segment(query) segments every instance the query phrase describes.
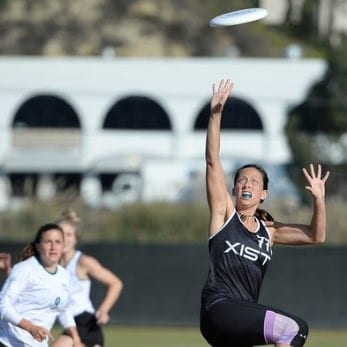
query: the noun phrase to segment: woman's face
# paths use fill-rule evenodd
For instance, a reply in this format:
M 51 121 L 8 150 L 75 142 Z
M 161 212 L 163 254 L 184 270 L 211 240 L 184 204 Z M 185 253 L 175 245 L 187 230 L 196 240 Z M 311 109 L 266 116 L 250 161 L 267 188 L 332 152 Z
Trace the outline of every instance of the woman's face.
M 61 231 L 57 229 L 52 229 L 45 231 L 42 235 L 40 242 L 36 244 L 37 250 L 39 254 L 41 263 L 46 267 L 52 266 L 58 264 L 63 252 L 64 244 L 64 239 L 63 235 Z
M 59 224 L 60 226 L 63 230 L 64 234 L 64 241 L 65 245 L 64 252 L 67 252 L 72 250 L 75 248 L 77 241 L 76 228 L 72 225 L 69 223 L 65 223 L 63 222 Z
M 238 207 L 245 207 L 258 206 L 262 200 L 266 198 L 267 194 L 267 190 L 263 190 L 263 177 L 261 172 L 255 168 L 250 167 L 241 170 L 237 179 L 235 183 L 234 192 L 236 199 L 236 203 Z

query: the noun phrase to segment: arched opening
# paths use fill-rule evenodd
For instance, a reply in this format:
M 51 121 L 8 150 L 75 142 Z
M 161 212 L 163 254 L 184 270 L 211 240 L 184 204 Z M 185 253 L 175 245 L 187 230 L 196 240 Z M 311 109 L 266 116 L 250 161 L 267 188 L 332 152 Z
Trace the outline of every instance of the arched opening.
M 228 130 L 263 130 L 263 126 L 262 122 L 258 113 L 250 104 L 246 102 L 241 99 L 234 97 L 229 98 L 224 107 L 222 120 L 221 123 L 221 128 Z M 202 109 L 199 113 L 196 119 L 194 126 L 194 130 L 206 130 L 210 114 L 210 103 L 207 103 Z
M 43 160 L 46 166 L 55 165 L 57 161 L 61 162 L 60 166 L 69 165 L 76 160 L 81 141 L 81 130 L 80 120 L 77 114 L 71 105 L 66 101 L 58 96 L 47 94 L 40 94 L 28 98 L 25 102 L 20 105 L 13 118 L 12 125 L 12 145 L 16 159 L 12 158 L 12 162 L 26 162 L 27 170 L 19 169 L 10 165 L 9 174 L 13 196 L 18 197 L 36 196 L 43 186 L 47 190 L 50 186 L 57 194 L 78 193 L 81 179 L 81 174 L 77 172 L 58 173 L 54 172 L 49 173 L 43 184 L 41 168 Z M 64 154 L 68 154 L 67 158 Z
M 25 101 L 19 108 L 14 116 L 12 124 L 13 132 L 13 146 L 27 148 L 58 147 L 62 148 L 79 146 L 80 141 L 80 122 L 77 114 L 70 104 L 61 98 L 54 95 L 43 95 L 34 96 Z
M 106 115 L 103 126 L 104 129 L 133 130 L 147 130 L 151 131 L 162 130 L 171 130 L 171 123 L 167 113 L 156 101 L 144 96 L 130 96 L 120 100 L 112 106 Z
M 13 127 L 16 128 L 21 127 L 44 128 L 80 128 L 80 123 L 77 115 L 71 105 L 61 98 L 53 95 L 37 95 L 29 99 L 22 104 L 17 111 L 13 120 Z

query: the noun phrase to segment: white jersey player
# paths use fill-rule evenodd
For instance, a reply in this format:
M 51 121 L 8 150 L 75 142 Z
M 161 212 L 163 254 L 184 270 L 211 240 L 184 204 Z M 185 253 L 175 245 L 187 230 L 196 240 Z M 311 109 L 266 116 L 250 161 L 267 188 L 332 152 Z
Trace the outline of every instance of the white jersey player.
M 84 346 L 80 341 L 73 315 L 69 308 L 70 294 L 70 277 L 66 270 L 58 264 L 64 245 L 63 233 L 60 227 L 54 224 L 46 224 L 39 229 L 35 240 L 24 249 L 20 262 L 15 265 L 3 285 L 0 295 L 0 345 L 12 347 L 46 347 L 51 336 L 50 331 L 57 318 L 64 328 L 68 330 L 74 340 L 71 346 L 78 347 Z

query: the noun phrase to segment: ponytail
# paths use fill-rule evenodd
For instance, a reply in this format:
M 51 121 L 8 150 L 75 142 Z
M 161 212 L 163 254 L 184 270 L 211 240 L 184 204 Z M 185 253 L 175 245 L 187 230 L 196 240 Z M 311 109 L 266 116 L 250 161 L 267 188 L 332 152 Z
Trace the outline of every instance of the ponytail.
M 23 261 L 27 259 L 32 256 L 38 256 L 38 253 L 36 248 L 34 242 L 31 242 L 25 246 L 24 247 L 21 252 L 19 256 L 18 257 L 18 261 Z
M 261 209 L 258 208 L 255 213 L 255 216 L 259 219 L 265 221 L 274 221 L 274 219 L 271 215 L 271 214 L 266 211 L 267 210 Z

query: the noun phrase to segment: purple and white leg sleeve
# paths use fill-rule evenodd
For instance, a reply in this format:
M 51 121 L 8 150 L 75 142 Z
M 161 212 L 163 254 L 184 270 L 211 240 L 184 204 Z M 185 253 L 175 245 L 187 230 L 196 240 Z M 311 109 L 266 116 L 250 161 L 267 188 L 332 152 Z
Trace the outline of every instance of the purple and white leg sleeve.
M 264 323 L 264 338 L 267 344 L 276 343 L 280 343 L 295 347 L 302 347 L 306 340 L 308 332 L 308 327 L 305 321 L 301 320 L 296 321 L 295 319 L 269 310 L 266 313 Z

